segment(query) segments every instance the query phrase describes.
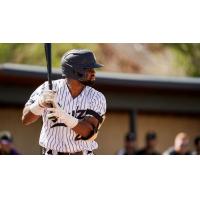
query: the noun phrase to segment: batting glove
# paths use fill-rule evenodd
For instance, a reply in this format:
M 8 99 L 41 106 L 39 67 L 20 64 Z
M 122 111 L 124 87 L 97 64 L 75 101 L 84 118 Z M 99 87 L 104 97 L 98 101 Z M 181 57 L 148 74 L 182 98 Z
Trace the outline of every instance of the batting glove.
M 66 125 L 70 128 L 74 128 L 78 123 L 78 119 L 68 114 L 62 109 L 61 109 L 57 104 L 55 108 L 48 108 L 47 111 L 49 111 L 49 114 L 47 114 L 48 119 L 49 118 L 53 118 L 51 117 L 59 119 Z
M 51 90 L 46 90 L 48 91 L 44 91 L 40 97 L 38 102 L 40 107 L 46 108 L 51 107 L 51 104 L 54 108 L 55 107 L 56 101 L 56 92 L 55 92 Z
M 43 112 L 45 108 L 54 107 L 56 107 L 56 94 L 55 92 L 51 90 L 46 90 L 48 91 L 44 91 L 38 99 L 30 106 L 30 110 L 33 114 L 38 115 L 42 115 Z

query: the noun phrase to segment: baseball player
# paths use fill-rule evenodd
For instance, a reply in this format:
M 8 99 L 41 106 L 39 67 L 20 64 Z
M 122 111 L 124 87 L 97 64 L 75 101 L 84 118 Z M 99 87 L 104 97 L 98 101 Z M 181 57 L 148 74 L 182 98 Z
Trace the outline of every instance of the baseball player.
M 22 120 L 23 124 L 28 125 L 38 120 L 42 115 L 43 123 L 39 140 L 39 144 L 43 147 L 44 151 L 43 154 L 50 155 L 93 155 L 93 150 L 98 148 L 98 145 L 95 139 L 97 137 L 98 131 L 104 120 L 106 111 L 106 100 L 103 94 L 91 87 L 95 81 L 95 68 L 102 67 L 103 65 L 97 63 L 94 55 L 91 51 L 82 49 L 83 50 L 72 50 L 64 54 L 61 60 L 62 76 L 65 78 L 53 81 L 53 90 L 48 90 L 48 84 L 46 81 L 34 91 L 25 105 L 23 112 Z

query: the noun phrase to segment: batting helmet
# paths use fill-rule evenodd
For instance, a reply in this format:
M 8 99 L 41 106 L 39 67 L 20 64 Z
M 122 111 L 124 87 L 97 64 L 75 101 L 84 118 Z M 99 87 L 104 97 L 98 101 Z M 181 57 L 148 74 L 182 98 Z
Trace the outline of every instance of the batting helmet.
M 97 63 L 94 54 L 89 50 L 83 49 L 77 50 L 79 49 L 75 49 L 70 51 L 69 51 L 64 54 L 61 60 L 62 76 L 73 79 L 81 81 L 84 81 L 86 72 L 87 69 L 96 68 L 102 67 L 103 65 Z

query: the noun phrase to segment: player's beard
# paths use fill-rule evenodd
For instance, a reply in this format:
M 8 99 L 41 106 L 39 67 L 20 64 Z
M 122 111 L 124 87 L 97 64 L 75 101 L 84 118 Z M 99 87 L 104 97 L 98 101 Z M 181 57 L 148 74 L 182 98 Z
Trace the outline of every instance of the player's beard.
M 93 86 L 95 82 L 95 78 L 96 80 L 95 76 L 91 76 L 87 74 L 89 73 L 85 73 L 83 76 L 82 80 L 80 80 L 81 83 L 87 86 Z
M 93 86 L 95 84 L 95 80 L 83 80 L 85 81 L 80 81 L 81 83 L 87 86 Z

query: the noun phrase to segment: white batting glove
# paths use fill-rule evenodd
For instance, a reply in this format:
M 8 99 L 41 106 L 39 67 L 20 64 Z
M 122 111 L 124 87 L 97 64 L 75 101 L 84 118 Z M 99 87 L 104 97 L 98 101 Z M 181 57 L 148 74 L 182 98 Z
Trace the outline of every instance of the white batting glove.
M 78 123 L 78 119 L 72 116 L 67 113 L 57 105 L 56 104 L 56 108 L 48 108 L 47 111 L 49 111 L 49 114 L 47 114 L 47 117 L 50 118 L 54 117 L 61 120 L 64 123 L 70 128 L 74 128 Z
M 55 92 L 51 90 L 46 90 L 48 91 L 44 91 L 38 99 L 30 106 L 30 110 L 33 114 L 38 115 L 42 115 L 42 114 L 44 111 L 44 109 L 50 107 L 52 105 L 54 107 L 56 107 L 56 94 Z
M 39 98 L 38 102 L 40 107 L 42 107 L 46 108 L 50 107 L 50 104 L 54 105 L 52 106 L 55 107 L 56 101 L 56 94 L 55 92 L 51 90 L 46 90 L 48 91 L 44 91 Z

